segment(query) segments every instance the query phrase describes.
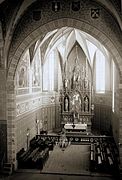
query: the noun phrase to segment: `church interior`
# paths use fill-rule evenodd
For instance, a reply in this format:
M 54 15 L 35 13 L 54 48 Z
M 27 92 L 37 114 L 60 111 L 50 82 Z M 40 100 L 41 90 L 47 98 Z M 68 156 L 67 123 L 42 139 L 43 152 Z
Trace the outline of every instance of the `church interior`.
M 31 173 L 35 174 L 37 179 L 74 179 L 93 179 L 103 180 L 122 179 L 122 5 L 120 0 L 73 0 L 69 1 L 63 0 L 1 0 L 0 3 L 0 180 L 2 177 L 21 180 L 25 178 L 34 179 Z M 16 172 L 25 174 L 17 175 Z

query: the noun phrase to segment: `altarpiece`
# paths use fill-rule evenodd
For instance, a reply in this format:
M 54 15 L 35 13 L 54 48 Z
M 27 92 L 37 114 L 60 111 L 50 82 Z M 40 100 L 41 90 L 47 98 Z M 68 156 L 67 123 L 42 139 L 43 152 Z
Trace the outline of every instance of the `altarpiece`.
M 62 127 L 63 127 L 69 130 L 83 130 L 87 132 L 87 133 L 91 132 L 91 124 L 94 113 L 94 105 L 92 101 L 93 92 L 92 81 L 92 77 L 89 64 L 87 58 L 86 58 L 84 62 L 79 63 L 79 61 L 78 56 L 77 56 L 74 62 L 72 69 L 68 75 L 65 73 L 63 80 L 63 88 L 60 92 L 60 100 L 61 112 L 60 117 L 61 115 L 61 121 Z M 66 66 L 65 71 L 67 71 L 67 67 Z M 70 69 L 69 66 L 68 69 Z

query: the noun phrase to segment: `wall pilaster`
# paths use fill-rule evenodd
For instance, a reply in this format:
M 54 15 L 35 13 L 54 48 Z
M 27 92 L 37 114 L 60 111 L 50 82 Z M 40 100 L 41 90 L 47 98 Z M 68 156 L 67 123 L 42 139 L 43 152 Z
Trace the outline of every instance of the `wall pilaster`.
M 119 149 L 120 163 L 120 170 L 122 173 L 122 83 L 120 84 L 119 85 Z M 121 77 L 120 81 L 121 83 L 121 79 L 122 79 Z
M 0 69 L 0 148 L 1 146 L 0 150 L 3 154 L 4 152 L 5 162 L 7 158 L 7 128 L 6 113 L 6 70 L 2 69 Z
M 9 163 L 13 163 L 15 167 L 16 170 L 16 100 L 14 84 L 14 80 L 10 80 L 8 81 L 7 82 L 7 98 L 6 96 L 7 102 L 7 109 L 6 107 L 7 113 L 7 159 Z
M 4 57 L 4 41 L 3 36 L 2 23 L 0 20 L 0 152 L 4 153 L 4 157 L 5 157 L 4 161 L 8 160 L 7 159 L 7 127 L 6 110 L 6 73 Z

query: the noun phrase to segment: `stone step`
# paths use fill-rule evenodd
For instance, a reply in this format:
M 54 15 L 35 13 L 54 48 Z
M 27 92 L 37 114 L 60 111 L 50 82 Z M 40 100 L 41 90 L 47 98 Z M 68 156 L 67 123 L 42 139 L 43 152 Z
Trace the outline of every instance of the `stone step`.
M 13 165 L 10 163 L 5 163 L 3 167 L 3 169 L 2 173 L 6 175 L 11 175 L 13 170 Z

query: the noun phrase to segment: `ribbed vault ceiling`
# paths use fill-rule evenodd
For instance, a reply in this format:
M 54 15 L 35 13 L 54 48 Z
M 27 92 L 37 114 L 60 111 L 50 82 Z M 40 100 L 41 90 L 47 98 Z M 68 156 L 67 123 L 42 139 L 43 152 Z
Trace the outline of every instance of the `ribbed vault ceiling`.
M 105 48 L 101 43 L 90 35 L 77 29 L 69 27 L 62 27 L 64 28 L 53 30 L 55 31 L 50 32 L 44 37 L 43 41 L 38 40 L 35 46 L 35 54 L 37 49 L 45 46 L 46 48 L 44 53 L 44 57 L 43 61 L 45 61 L 48 55 L 55 49 L 59 52 L 62 58 L 63 62 L 64 64 L 65 62 L 65 61 L 68 57 L 76 43 L 78 43 L 81 48 L 84 52 L 88 60 L 90 65 L 92 66 L 93 60 L 93 56 L 96 50 L 98 49 L 103 53 L 105 57 L 108 57 L 109 55 L 108 51 Z M 93 51 L 90 50 L 93 49 Z M 50 37 L 50 41 L 49 39 Z M 45 45 L 46 43 L 46 47 Z

